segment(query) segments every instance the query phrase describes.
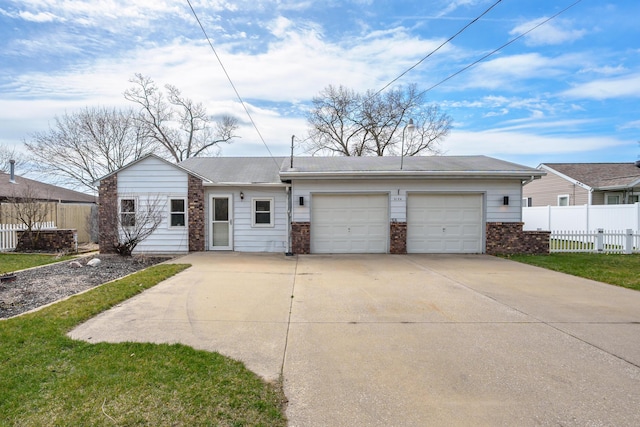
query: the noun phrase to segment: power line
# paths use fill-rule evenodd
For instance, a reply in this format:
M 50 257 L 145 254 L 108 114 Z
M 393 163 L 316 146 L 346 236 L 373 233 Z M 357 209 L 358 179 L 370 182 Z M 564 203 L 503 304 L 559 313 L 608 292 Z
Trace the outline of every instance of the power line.
M 419 61 L 392 80 L 371 96 L 372 97 L 376 96 L 419 65 L 443 47 L 454 39 L 468 28 L 479 20 L 490 11 L 499 4 L 503 0 L 498 0 L 481 14 L 477 17 L 471 21 L 452 36 L 441 44 L 435 49 L 421 59 Z
M 186 0 L 206 39 L 209 45 L 229 82 L 242 106 L 250 121 L 257 133 L 260 139 L 278 168 L 280 168 L 280 164 L 278 164 L 257 126 L 244 101 L 235 86 L 222 61 L 212 43 L 196 12 L 191 4 L 190 0 Z
M 525 36 L 565 12 L 572 8 L 583 0 L 578 0 L 563 9 L 555 14 L 539 23 L 528 30 L 492 51 L 475 61 L 430 87 L 418 94 L 422 95 L 430 91 L 463 72 L 483 61 L 494 54 Z

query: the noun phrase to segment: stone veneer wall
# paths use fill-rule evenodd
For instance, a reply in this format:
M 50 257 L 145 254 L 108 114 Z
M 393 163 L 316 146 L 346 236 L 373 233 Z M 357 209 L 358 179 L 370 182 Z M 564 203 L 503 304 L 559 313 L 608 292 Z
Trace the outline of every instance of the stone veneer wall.
M 407 234 L 407 222 L 391 222 L 390 225 L 390 254 L 406 254 L 407 252 L 406 244 Z
M 486 253 L 491 255 L 526 254 L 549 254 L 550 231 L 522 231 L 523 222 L 506 223 L 500 222 L 488 222 L 486 225 Z
M 38 251 L 75 253 L 77 250 L 76 244 L 77 240 L 77 230 L 73 229 L 57 229 L 55 230 L 43 230 L 30 232 L 25 230 L 17 231 L 18 242 L 15 251 L 20 252 Z
M 115 246 L 118 240 L 118 224 L 117 217 L 118 213 L 117 178 L 117 174 L 113 174 L 112 176 L 105 178 L 100 182 L 99 191 L 99 205 L 98 209 L 99 233 L 98 243 L 100 253 L 116 253 Z
M 189 251 L 205 251 L 205 238 L 204 187 L 201 179 L 191 175 L 188 175 L 188 215 Z
M 295 254 L 310 254 L 310 222 L 293 222 L 291 226 L 292 239 L 292 252 Z

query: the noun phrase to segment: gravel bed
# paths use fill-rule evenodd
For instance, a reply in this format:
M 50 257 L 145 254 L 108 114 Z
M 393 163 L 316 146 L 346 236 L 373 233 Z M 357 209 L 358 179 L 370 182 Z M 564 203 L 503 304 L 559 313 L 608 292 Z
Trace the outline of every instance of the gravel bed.
M 123 257 L 116 255 L 96 255 L 77 259 L 17 272 L 15 281 L 0 283 L 0 318 L 11 317 L 53 302 L 96 286 L 116 279 L 169 259 L 165 257 Z M 88 266 L 87 262 L 95 258 L 100 259 L 100 264 L 96 266 Z M 74 261 L 80 262 L 81 267 L 73 267 L 69 265 Z

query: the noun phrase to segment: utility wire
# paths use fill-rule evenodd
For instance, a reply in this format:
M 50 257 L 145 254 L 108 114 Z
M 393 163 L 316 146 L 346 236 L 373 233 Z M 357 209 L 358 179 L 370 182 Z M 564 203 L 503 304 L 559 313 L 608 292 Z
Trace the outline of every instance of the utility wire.
M 546 19 L 534 26 L 525 32 L 516 37 L 475 61 L 430 87 L 418 94 L 422 95 L 430 91 L 465 71 L 483 61 L 494 54 L 517 41 L 538 28 L 543 25 L 572 8 L 583 0 L 578 0 Z
M 186 0 L 206 39 L 209 45 L 221 67 L 226 77 L 229 82 L 249 119 L 266 149 L 279 170 L 280 166 L 271 151 L 257 126 L 244 101 L 235 86 L 222 61 L 212 43 L 205 29 L 192 5 L 190 0 Z
M 371 96 L 371 98 L 379 94 L 423 62 L 438 51 L 443 47 L 454 39 L 468 28 L 479 20 L 490 11 L 499 4 L 503 0 L 498 0 L 481 14 L 477 17 L 471 21 L 452 36 L 441 44 L 435 49 L 421 59 L 419 61 L 392 80 Z

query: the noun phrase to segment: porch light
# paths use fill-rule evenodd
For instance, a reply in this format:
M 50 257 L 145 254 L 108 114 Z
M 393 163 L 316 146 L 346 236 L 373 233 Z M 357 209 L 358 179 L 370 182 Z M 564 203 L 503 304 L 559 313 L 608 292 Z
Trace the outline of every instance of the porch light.
M 244 200 L 244 193 L 242 192 L 240 192 L 240 199 L 243 200 Z
M 509 204 L 509 196 L 504 196 L 503 199 L 503 204 L 504 206 L 508 206 Z

